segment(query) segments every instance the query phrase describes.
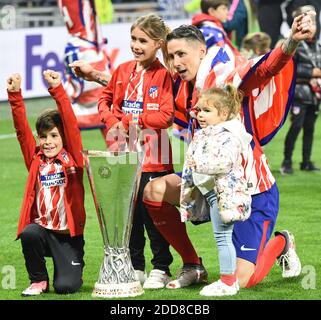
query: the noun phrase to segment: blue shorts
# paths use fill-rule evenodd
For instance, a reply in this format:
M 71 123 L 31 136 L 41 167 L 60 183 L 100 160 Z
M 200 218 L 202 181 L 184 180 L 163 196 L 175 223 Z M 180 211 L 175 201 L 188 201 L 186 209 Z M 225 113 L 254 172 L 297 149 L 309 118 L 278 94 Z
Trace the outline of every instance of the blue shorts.
M 257 258 L 262 252 L 265 246 L 272 234 L 278 214 L 279 204 L 279 194 L 276 182 L 270 190 L 253 196 L 252 197 L 251 213 L 250 218 L 243 222 L 241 221 L 235 222 L 233 233 L 233 243 L 235 247 L 237 256 L 238 257 L 256 264 Z
M 181 178 L 182 178 L 182 172 L 174 172 L 175 174 Z

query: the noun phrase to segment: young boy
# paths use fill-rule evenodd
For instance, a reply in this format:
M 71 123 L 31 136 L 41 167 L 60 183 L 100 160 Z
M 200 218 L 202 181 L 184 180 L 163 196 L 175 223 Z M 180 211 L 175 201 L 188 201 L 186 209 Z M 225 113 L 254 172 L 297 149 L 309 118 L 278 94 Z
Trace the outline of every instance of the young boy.
M 229 41 L 226 32 L 225 32 L 222 24 L 227 21 L 228 15 L 228 0 L 201 0 L 201 13 L 194 15 L 192 19 L 192 24 L 199 28 L 203 34 L 206 41 L 206 46 L 208 50 L 216 44 L 223 45 L 223 41 Z
M 21 240 L 25 263 L 31 284 L 27 289 L 22 292 L 22 296 L 30 296 L 39 295 L 49 290 L 49 279 L 46 267 L 45 255 L 53 258 L 54 266 L 53 286 L 57 293 L 74 293 L 82 286 L 82 273 L 84 265 L 84 241 L 83 236 L 85 221 L 83 175 L 83 162 L 81 137 L 71 105 L 62 86 L 59 73 L 49 70 L 44 72 L 44 77 L 48 84 L 50 93 L 57 103 L 58 110 L 48 110 L 41 114 L 37 120 L 36 127 L 39 143 L 38 147 L 28 122 L 21 92 L 21 77 L 18 73 L 12 75 L 7 79 L 8 98 L 11 106 L 15 129 L 29 174 L 25 191 L 18 228 L 17 235 Z

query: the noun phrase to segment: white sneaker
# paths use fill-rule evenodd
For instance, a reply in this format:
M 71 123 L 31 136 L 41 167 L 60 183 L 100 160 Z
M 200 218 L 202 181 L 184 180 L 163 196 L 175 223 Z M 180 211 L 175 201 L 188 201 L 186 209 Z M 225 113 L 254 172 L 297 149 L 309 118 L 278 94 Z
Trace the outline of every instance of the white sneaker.
M 40 294 L 48 292 L 49 288 L 47 281 L 40 281 L 42 282 L 37 282 L 31 283 L 31 285 L 20 294 L 23 296 L 33 296 L 40 295 Z
M 233 285 L 230 286 L 224 283 L 220 280 L 217 281 L 207 286 L 206 286 L 200 291 L 200 295 L 205 296 L 227 296 L 236 295 L 239 290 L 239 285 L 237 280 Z
M 134 270 L 135 272 L 135 276 L 137 281 L 138 281 L 143 285 L 147 278 L 147 276 L 146 272 L 139 270 Z
M 164 288 L 169 281 L 170 281 L 170 277 L 165 273 L 167 272 L 157 269 L 152 269 L 148 277 L 144 283 L 143 288 L 146 289 L 159 289 Z
M 282 272 L 282 276 L 283 278 L 287 278 L 296 277 L 300 275 L 302 269 L 300 260 L 296 252 L 295 247 L 295 242 L 293 234 L 286 230 L 282 230 L 284 231 L 276 232 L 275 234 L 276 236 L 280 234 L 283 235 L 286 241 L 286 244 L 284 249 L 280 256 L 277 259 L 277 264 L 281 266 Z

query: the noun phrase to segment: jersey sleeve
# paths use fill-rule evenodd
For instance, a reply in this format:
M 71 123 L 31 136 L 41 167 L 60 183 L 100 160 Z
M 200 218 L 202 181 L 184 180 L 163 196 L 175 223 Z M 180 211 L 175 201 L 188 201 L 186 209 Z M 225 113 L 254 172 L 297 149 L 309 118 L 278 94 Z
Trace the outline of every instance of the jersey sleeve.
M 82 143 L 80 131 L 78 127 L 77 120 L 74 114 L 71 104 L 67 95 L 61 83 L 58 87 L 54 88 L 49 88 L 48 90 L 51 95 L 55 100 L 63 122 L 64 132 L 65 137 L 66 149 L 72 156 L 75 161 L 79 167 L 83 167 Z
M 8 92 L 8 98 L 11 106 L 14 125 L 16 132 L 17 137 L 21 148 L 26 166 L 29 171 L 34 156 L 36 152 L 36 142 L 31 129 L 28 123 L 27 118 L 26 111 L 22 96 L 21 91 L 17 92 Z
M 277 75 L 292 59 L 293 57 L 292 55 L 288 55 L 283 52 L 281 48 L 276 48 L 269 53 L 266 57 L 261 59 L 263 59 L 262 63 L 258 64 L 258 66 L 251 69 L 243 80 L 239 88 L 243 92 L 245 96 L 251 94 L 251 91 L 267 83 L 271 80 L 273 76 Z
M 119 122 L 119 119 L 115 116 L 111 110 L 111 107 L 113 103 L 114 97 L 115 88 L 117 84 L 118 70 L 119 69 L 116 69 L 111 78 L 111 79 L 108 84 L 105 88 L 98 102 L 98 110 L 100 117 L 101 121 L 105 123 L 108 129 L 112 127 L 115 123 Z

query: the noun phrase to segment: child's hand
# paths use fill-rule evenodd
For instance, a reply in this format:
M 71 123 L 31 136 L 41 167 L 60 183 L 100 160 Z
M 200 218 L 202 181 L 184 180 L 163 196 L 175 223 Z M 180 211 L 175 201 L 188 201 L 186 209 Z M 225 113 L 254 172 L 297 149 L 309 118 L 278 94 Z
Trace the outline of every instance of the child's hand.
M 186 165 L 188 169 L 189 167 L 192 171 L 196 171 L 196 162 L 194 160 L 190 159 L 188 159 Z
M 61 78 L 60 73 L 49 69 L 43 72 L 44 79 L 47 81 L 49 87 L 55 88 L 59 86 L 61 83 Z
M 12 74 L 7 80 L 7 88 L 9 92 L 19 92 L 21 87 L 21 75 L 17 73 L 16 74 Z

